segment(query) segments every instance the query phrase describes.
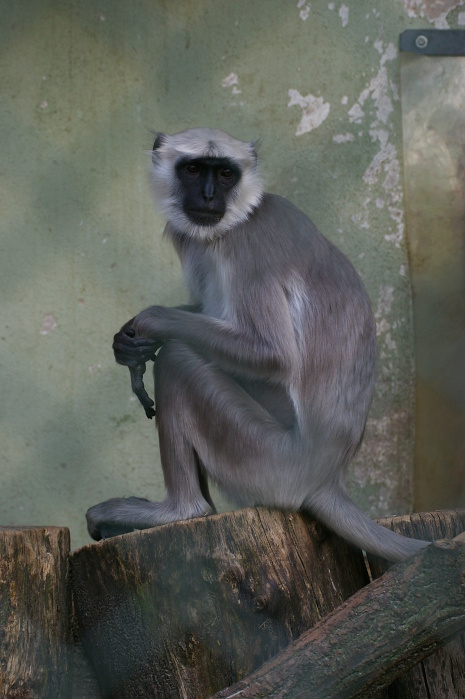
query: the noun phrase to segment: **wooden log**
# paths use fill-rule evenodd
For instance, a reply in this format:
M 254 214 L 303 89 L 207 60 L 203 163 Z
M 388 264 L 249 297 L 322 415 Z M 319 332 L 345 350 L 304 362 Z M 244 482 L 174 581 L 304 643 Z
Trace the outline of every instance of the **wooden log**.
M 68 529 L 55 527 L 38 527 L 12 528 L 0 527 L 0 698 L 5 699 L 66 699 L 70 696 L 68 652 L 71 635 L 71 617 L 67 579 L 70 542 Z
M 369 699 L 399 675 L 465 627 L 465 533 L 452 542 L 447 540 L 435 543 L 407 561 L 393 566 L 385 574 L 360 591 L 329 616 L 249 677 L 227 689 L 215 694 L 215 699 L 249 699 L 253 697 L 291 697 L 297 699 Z
M 421 662 L 409 671 L 398 677 L 383 695 L 383 699 L 463 699 L 465 695 L 465 633 L 460 633 L 451 641 Z M 465 531 L 465 510 L 450 510 L 386 518 L 377 521 L 397 532 L 407 536 L 437 540 L 445 538 L 451 539 Z M 368 558 L 373 578 L 380 577 L 387 569 L 389 564 L 369 556 Z
M 87 546 L 71 555 L 73 595 L 80 635 L 100 682 L 104 699 L 139 699 L 143 697 L 164 697 L 203 698 L 247 675 L 328 614 L 368 581 L 366 569 L 360 552 L 348 547 L 343 541 L 328 533 L 323 536 L 316 524 L 302 515 L 290 514 L 258 508 L 227 513 L 133 533 Z

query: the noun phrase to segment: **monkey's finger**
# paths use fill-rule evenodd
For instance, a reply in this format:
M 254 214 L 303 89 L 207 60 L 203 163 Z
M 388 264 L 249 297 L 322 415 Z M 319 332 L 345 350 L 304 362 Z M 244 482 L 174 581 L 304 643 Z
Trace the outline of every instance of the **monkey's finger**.
M 145 372 L 145 365 L 140 365 L 138 366 L 129 368 L 131 379 L 132 390 L 139 399 L 144 406 L 146 405 L 153 406 L 154 404 L 153 400 L 149 397 L 145 389 L 142 376 Z
M 122 332 L 120 331 L 114 335 L 113 342 L 114 344 L 118 344 L 129 347 L 134 346 L 158 346 L 162 345 L 160 341 L 150 337 L 136 336 L 132 330 L 127 332 Z
M 143 382 L 143 375 L 146 369 L 145 364 L 140 364 L 135 367 L 129 367 L 132 390 L 144 408 L 146 415 L 151 420 L 156 414 L 153 408 L 154 402 L 149 396 L 146 391 Z
M 161 342 L 150 338 L 136 337 L 132 338 L 124 334 L 122 337 L 115 338 L 113 345 L 129 349 L 139 350 L 142 352 L 155 354 L 155 352 L 161 347 Z
M 129 336 L 134 336 L 135 332 L 133 328 L 135 317 L 133 317 L 123 325 L 120 329 L 119 333 L 123 334 L 123 333 L 128 335 Z
M 115 335 L 112 347 L 117 363 L 128 366 L 135 366 L 144 364 L 150 360 L 154 360 L 156 351 L 159 349 L 160 343 L 151 339 L 137 338 L 132 338 L 122 333 L 119 333 Z
M 148 419 L 152 419 L 156 414 L 154 407 L 153 409 L 154 402 L 148 395 L 144 389 L 141 389 L 134 392 L 145 411 L 146 415 Z

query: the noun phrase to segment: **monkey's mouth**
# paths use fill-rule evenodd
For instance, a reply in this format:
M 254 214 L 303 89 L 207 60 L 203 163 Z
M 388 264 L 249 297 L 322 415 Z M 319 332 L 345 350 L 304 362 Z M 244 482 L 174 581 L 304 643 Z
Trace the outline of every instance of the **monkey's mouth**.
M 213 225 L 217 223 L 221 220 L 223 216 L 223 212 L 215 210 L 196 209 L 194 210 L 187 210 L 186 212 L 191 221 L 198 225 L 202 225 L 206 226 Z

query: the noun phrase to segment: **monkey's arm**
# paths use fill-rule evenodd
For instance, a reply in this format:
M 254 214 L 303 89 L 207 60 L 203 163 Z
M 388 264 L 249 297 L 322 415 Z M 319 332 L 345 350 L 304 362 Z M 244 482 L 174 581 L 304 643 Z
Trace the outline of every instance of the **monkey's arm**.
M 150 361 L 155 361 L 156 353 L 163 343 L 163 341 L 155 337 L 143 336 L 137 331 L 136 324 L 136 319 L 140 316 L 136 316 L 125 323 L 115 335 L 113 341 L 113 349 L 116 362 L 130 368 L 138 368 Z M 164 311 L 180 311 L 189 313 L 189 315 L 199 313 L 200 309 L 200 305 L 185 305 L 173 308 L 165 308 Z
M 288 377 L 298 365 L 298 352 L 294 329 L 284 292 L 277 287 L 273 288 L 250 290 L 251 306 L 252 310 L 240 317 L 237 323 L 232 323 L 199 313 L 193 313 L 182 309 L 153 306 L 143 311 L 134 319 L 132 327 L 135 333 L 134 341 L 134 351 L 144 347 L 143 342 L 149 340 L 163 343 L 169 340 L 176 340 L 188 345 L 205 357 L 209 357 L 225 369 L 242 373 L 254 377 L 272 378 L 278 380 Z

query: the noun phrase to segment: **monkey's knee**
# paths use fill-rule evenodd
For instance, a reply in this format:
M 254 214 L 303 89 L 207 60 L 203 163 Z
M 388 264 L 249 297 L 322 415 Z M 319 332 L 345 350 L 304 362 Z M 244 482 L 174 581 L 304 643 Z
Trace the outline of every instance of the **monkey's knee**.
M 192 352 L 188 347 L 177 341 L 171 340 L 163 344 L 157 355 L 154 372 L 155 372 L 155 381 L 166 379 L 176 380 L 182 373 L 186 371 L 186 363 Z
M 161 362 L 162 363 L 171 361 L 174 358 L 176 358 L 177 354 L 184 346 L 183 344 L 175 340 L 167 340 L 161 347 L 157 355 L 157 363 Z
M 154 372 L 155 386 L 155 398 L 156 402 L 162 398 L 164 402 L 171 399 L 175 400 L 179 404 L 185 398 L 188 391 L 195 391 L 196 377 L 199 377 L 205 364 L 204 360 L 190 348 L 177 341 L 168 341 L 163 346 L 157 356 Z

